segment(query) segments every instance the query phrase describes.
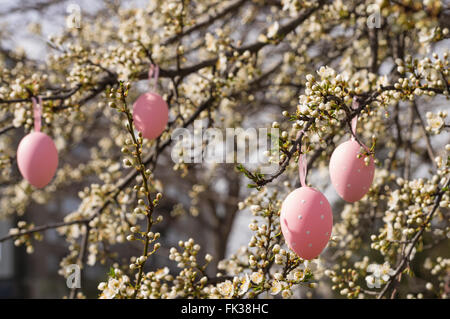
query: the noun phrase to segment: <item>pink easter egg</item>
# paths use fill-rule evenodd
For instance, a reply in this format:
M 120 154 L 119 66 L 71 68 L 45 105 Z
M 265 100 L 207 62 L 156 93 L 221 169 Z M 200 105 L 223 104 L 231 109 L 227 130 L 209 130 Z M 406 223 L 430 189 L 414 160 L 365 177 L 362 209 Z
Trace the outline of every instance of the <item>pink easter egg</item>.
M 331 235 L 333 220 L 332 209 L 326 197 L 319 191 L 310 187 L 300 187 L 291 192 L 286 198 L 282 204 L 280 219 L 282 232 L 288 246 L 300 257 L 306 260 L 310 260 L 316 258 L 323 250 L 326 246 Z
M 38 188 L 42 188 L 48 184 L 52 179 L 56 171 L 58 164 L 58 155 L 56 147 L 52 139 L 42 132 L 32 132 L 24 137 L 20 142 L 17 151 L 17 161 L 19 170 L 24 178 L 32 185 Z
M 350 140 L 343 143 L 335 149 L 331 157 L 329 167 L 330 177 L 332 184 L 339 195 L 341 197 L 348 202 L 355 202 L 359 200 L 368 192 L 373 180 L 375 168 L 373 156 L 370 156 L 369 166 L 366 166 L 364 162 L 364 156 L 358 159 L 357 155 L 360 154 L 361 145 L 356 141 Z
M 148 93 L 142 94 L 135 102 L 133 106 L 133 117 L 134 123 L 138 131 L 140 131 L 145 138 L 150 139 L 154 139 L 161 135 L 165 128 L 168 122 L 168 116 L 169 112 L 167 103 L 164 100 L 158 93 L 149 92 Z

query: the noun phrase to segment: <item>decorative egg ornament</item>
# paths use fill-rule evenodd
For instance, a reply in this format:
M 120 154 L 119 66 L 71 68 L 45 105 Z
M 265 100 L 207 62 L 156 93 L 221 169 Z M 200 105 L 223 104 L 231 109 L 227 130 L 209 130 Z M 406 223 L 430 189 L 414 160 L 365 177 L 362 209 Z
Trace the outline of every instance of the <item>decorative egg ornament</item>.
M 168 123 L 169 113 L 168 105 L 158 93 L 153 92 L 149 92 L 139 96 L 133 105 L 133 120 L 136 128 L 146 139 L 155 139 L 160 136 L 166 127 L 167 123 Z M 156 89 L 159 70 L 156 65 L 156 68 L 152 65 L 149 72 L 149 80 L 154 72 L 154 92 Z
M 149 93 L 142 94 L 136 101 L 133 106 L 133 120 L 137 130 L 141 132 L 143 136 L 148 139 L 154 139 L 161 135 L 167 125 L 169 112 L 167 104 L 160 95 L 156 93 L 148 92 Z
M 299 174 L 301 187 L 294 190 L 286 197 L 282 204 L 280 216 L 281 229 L 285 240 L 290 249 L 294 251 L 298 256 L 306 260 L 310 260 L 316 258 L 323 250 L 326 246 L 331 236 L 333 221 L 332 209 L 326 197 L 319 191 L 311 187 L 307 187 L 305 181 L 307 165 L 303 154 L 299 155 Z
M 42 188 L 48 184 L 52 179 L 56 171 L 58 164 L 58 156 L 56 147 L 52 139 L 47 135 L 41 132 L 32 132 L 24 137 L 19 144 L 17 151 L 17 161 L 19 169 L 22 175 L 29 183 L 37 188 Z
M 361 199 L 368 192 L 374 177 L 375 168 L 373 156 L 368 156 L 371 157 L 367 166 L 364 160 L 365 156 L 358 158 L 358 154 L 360 154 L 361 145 L 355 140 L 350 140 L 339 145 L 334 151 L 331 157 L 329 167 L 330 178 L 333 186 L 341 198 L 348 202 L 355 202 Z
M 300 257 L 306 260 L 310 260 L 316 258 L 323 250 L 326 246 L 330 238 L 333 224 L 333 218 L 331 206 L 325 196 L 319 191 L 310 187 L 300 187 L 291 192 L 286 198 L 282 204 L 281 213 L 281 229 L 286 242 L 290 248 Z
M 357 116 L 354 116 L 351 127 L 352 131 L 352 139 L 341 144 L 335 149 L 331 157 L 329 167 L 330 178 L 333 186 L 341 198 L 348 202 L 352 203 L 361 199 L 368 191 L 373 181 L 375 168 L 373 155 L 365 155 L 361 154 L 361 148 L 369 150 L 364 144 L 360 144 L 356 139 Z M 358 97 L 355 97 L 352 104 L 353 109 L 357 109 L 359 105 Z
M 25 136 L 20 142 L 17 151 L 17 161 L 19 170 L 22 175 L 29 183 L 37 188 L 43 188 L 51 181 L 55 174 L 58 164 L 58 155 L 56 147 L 52 139 L 44 133 L 40 132 L 40 119 L 41 113 L 40 109 L 42 105 L 42 99 L 37 107 L 34 97 L 33 99 L 33 103 L 35 123 L 35 131 Z

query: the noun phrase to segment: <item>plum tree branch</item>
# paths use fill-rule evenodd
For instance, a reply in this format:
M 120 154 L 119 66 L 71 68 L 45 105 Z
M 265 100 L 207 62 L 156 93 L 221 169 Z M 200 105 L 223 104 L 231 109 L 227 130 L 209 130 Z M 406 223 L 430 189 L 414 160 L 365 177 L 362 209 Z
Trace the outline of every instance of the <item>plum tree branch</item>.
M 92 219 L 89 218 L 85 219 L 75 220 L 64 222 L 60 222 L 39 226 L 34 227 L 31 229 L 19 231 L 17 234 L 11 234 L 4 236 L 0 238 L 0 242 L 2 242 L 22 236 L 29 235 L 38 232 L 46 231 L 46 230 L 59 228 L 68 226 L 76 224 L 82 224 L 90 221 Z
M 441 200 L 444 194 L 449 191 L 448 188 L 450 184 L 450 177 L 441 189 L 437 191 L 435 200 L 432 208 L 429 213 L 428 213 L 424 222 L 420 227 L 420 229 L 415 235 L 412 239 L 403 257 L 400 261 L 393 274 L 388 281 L 379 294 L 378 293 L 377 299 L 381 299 L 392 286 L 395 282 L 395 278 L 404 270 L 406 266 L 409 261 L 410 256 L 417 243 L 421 237 L 426 228 L 426 226 L 430 223 L 433 216 L 437 210 L 439 206 Z

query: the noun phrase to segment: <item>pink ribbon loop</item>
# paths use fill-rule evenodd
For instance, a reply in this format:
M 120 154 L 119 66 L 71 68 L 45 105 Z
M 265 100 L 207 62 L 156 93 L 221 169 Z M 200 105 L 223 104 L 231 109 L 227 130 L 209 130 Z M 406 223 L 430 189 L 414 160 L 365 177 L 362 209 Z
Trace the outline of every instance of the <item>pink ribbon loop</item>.
M 151 64 L 149 69 L 148 76 L 149 82 L 153 76 L 153 82 L 154 80 L 153 86 L 151 89 L 154 91 L 158 90 L 157 89 L 157 83 L 159 76 L 159 67 L 156 65 Z
M 351 125 L 351 129 L 353 134 L 352 134 L 351 138 L 353 141 L 355 140 L 357 124 L 358 119 L 358 115 L 355 115 L 353 119 L 352 120 Z M 352 104 L 352 109 L 355 110 L 359 108 L 359 102 L 357 97 L 354 97 Z
M 38 104 L 35 97 L 31 97 L 32 101 L 34 117 L 34 128 L 36 132 L 40 132 L 41 128 L 41 122 L 42 108 L 43 102 L 42 104 L 42 99 L 39 95 L 38 100 Z
M 307 165 L 307 163 L 306 154 L 303 154 L 302 151 L 303 148 L 300 139 L 299 144 L 299 150 L 300 152 L 298 161 L 299 175 L 301 187 L 305 187 L 306 185 Z M 297 140 L 300 136 L 300 134 L 304 134 L 304 131 L 302 131 L 297 134 Z

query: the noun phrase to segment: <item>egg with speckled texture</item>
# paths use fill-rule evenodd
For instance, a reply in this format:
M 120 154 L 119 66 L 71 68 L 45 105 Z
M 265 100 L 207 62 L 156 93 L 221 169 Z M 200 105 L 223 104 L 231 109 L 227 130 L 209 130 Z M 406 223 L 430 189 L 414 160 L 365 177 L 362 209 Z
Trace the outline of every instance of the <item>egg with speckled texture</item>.
M 333 186 L 340 197 L 344 199 L 345 201 L 353 203 L 361 199 L 368 192 L 373 181 L 375 169 L 373 156 L 369 155 L 368 166 L 363 159 L 367 156 L 363 154 L 359 159 L 357 155 L 361 153 L 361 146 L 356 140 L 350 140 L 343 143 L 335 149 L 331 157 L 329 167 L 330 178 Z
M 310 187 L 300 187 L 291 192 L 285 199 L 282 204 L 280 219 L 282 233 L 288 246 L 292 250 L 300 257 L 304 259 L 309 260 L 316 258 L 325 248 L 330 238 L 333 224 L 333 218 L 331 206 L 325 196 L 319 191 Z

